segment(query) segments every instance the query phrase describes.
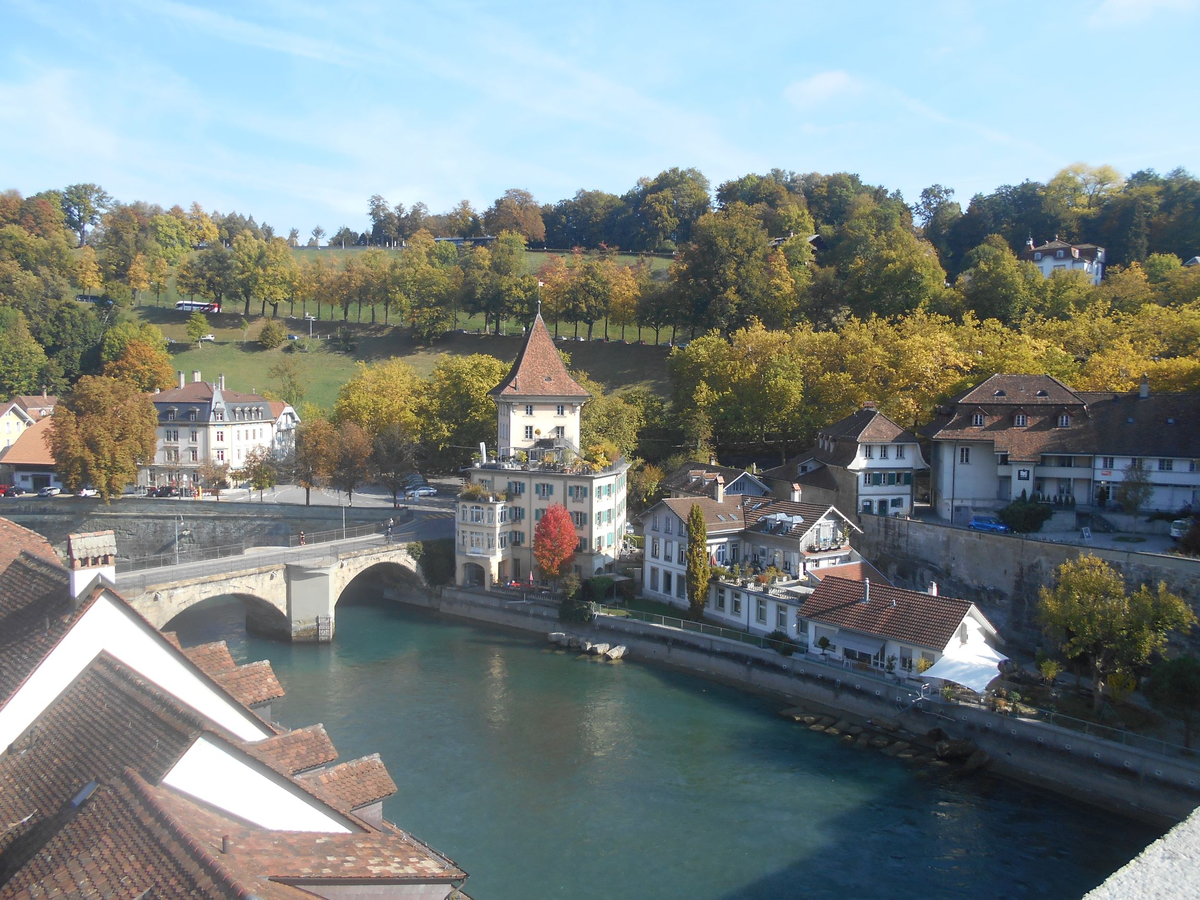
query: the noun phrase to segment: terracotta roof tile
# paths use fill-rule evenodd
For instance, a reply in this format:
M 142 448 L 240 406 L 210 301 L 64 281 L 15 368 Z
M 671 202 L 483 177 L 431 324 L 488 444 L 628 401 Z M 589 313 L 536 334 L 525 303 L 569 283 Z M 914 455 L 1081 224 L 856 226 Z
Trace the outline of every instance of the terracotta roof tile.
M 571 377 L 562 361 L 544 322 L 539 314 L 535 320 L 524 345 L 506 378 L 490 392 L 491 396 L 518 399 L 522 397 L 565 397 L 587 398 L 591 395 Z
M 758 481 L 757 476 L 742 469 L 691 461 L 682 465 L 664 479 L 662 483 L 663 490 L 715 498 L 716 486 L 716 478 L 720 475 L 724 480 L 724 484 L 727 490 L 738 478 L 745 477 Z
M 24 551 L 51 562 L 59 563 L 60 559 L 47 539 L 39 534 L 5 518 L 0 518 L 0 577 L 4 574 L 10 564 Z
M 343 763 L 329 769 L 310 773 L 301 777 L 318 787 L 318 793 L 327 796 L 334 805 L 347 810 L 354 810 L 392 795 L 398 791 L 378 753 L 361 758 Z
M 864 582 L 827 575 L 800 607 L 799 614 L 803 618 L 870 635 L 883 637 L 940 651 L 945 648 L 973 606 L 968 601 L 909 590 L 871 582 L 868 602 L 863 604 Z
M 728 531 L 740 531 L 745 525 L 742 512 L 740 495 L 726 495 L 724 501 L 718 504 L 713 498 L 706 497 L 667 498 L 659 502 L 685 522 L 693 505 L 698 505 L 703 512 L 709 533 Z M 644 512 L 643 519 L 647 518 Z
M 846 522 L 845 518 L 832 505 L 780 500 L 770 500 L 766 498 L 744 498 L 744 516 L 747 528 L 752 530 L 764 518 L 775 515 L 799 516 L 802 521 L 790 527 L 788 534 L 795 536 L 800 536 L 808 532 L 818 522 L 828 515 L 833 521 Z M 851 523 L 854 530 L 860 530 Z
M 247 746 L 249 751 L 280 769 L 293 774 L 327 764 L 337 758 L 338 754 L 323 725 L 317 724 L 281 734 Z
M 259 660 L 211 676 L 214 681 L 245 706 L 250 707 L 283 697 L 285 693 L 274 673 L 269 661 Z
M 13 444 L 0 454 L 0 461 L 7 465 L 28 465 L 54 467 L 55 461 L 49 445 L 49 434 L 53 421 L 52 417 L 47 416 L 25 429 Z
M 831 576 L 861 582 L 868 578 L 871 579 L 872 585 L 878 584 L 889 585 L 890 581 L 872 565 L 864 560 L 838 565 L 822 567 L 809 567 L 806 572 L 819 581 Z
M 74 619 L 69 602 L 69 582 L 67 570 L 61 566 L 25 551 L 8 565 L 3 574 L 3 588 L 0 592 L 0 704 L 5 703 L 67 631 Z
M 186 648 L 182 651 L 188 658 L 208 675 L 213 676 L 235 669 L 236 665 L 225 641 L 219 641 Z

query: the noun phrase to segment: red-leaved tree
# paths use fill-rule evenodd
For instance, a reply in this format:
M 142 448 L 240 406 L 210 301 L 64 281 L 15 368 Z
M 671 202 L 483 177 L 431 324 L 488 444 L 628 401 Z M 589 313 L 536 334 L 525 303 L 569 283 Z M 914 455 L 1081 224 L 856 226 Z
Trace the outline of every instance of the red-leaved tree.
M 559 579 L 567 570 L 574 558 L 578 540 L 570 514 L 564 505 L 558 504 L 548 507 L 534 530 L 533 541 L 533 556 L 545 576 L 553 580 Z

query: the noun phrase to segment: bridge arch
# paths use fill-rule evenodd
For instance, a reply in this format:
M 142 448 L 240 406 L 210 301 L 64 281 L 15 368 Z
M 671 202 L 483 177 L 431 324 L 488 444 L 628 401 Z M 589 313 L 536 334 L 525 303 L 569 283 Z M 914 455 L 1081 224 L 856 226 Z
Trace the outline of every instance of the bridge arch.
M 177 631 L 177 626 L 213 609 L 227 608 L 229 611 L 222 615 L 214 623 L 214 640 L 222 639 L 219 633 L 236 618 L 243 619 L 247 633 L 274 638 L 291 639 L 291 623 L 286 613 L 267 600 L 249 593 L 226 592 L 195 600 L 173 616 L 161 626 L 164 631 Z

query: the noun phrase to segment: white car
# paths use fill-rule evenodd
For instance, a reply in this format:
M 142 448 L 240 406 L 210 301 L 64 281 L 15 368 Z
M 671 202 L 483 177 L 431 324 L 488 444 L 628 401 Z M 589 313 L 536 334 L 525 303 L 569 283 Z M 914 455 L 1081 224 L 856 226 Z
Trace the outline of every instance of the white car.
M 61 488 L 49 486 L 40 489 L 37 496 L 44 497 L 53 497 L 58 496 L 61 492 Z
M 215 342 L 215 335 L 211 333 L 201 336 L 199 340 L 201 342 Z
M 1182 518 L 1172 521 L 1170 528 L 1170 537 L 1174 540 L 1179 540 L 1183 538 L 1191 528 L 1193 524 L 1193 518 Z
M 76 494 L 77 497 L 85 498 L 98 496 L 97 490 L 91 486 L 87 486 L 79 489 Z
M 436 489 L 427 485 L 408 489 L 405 494 L 406 498 L 411 499 L 434 496 L 437 494 Z

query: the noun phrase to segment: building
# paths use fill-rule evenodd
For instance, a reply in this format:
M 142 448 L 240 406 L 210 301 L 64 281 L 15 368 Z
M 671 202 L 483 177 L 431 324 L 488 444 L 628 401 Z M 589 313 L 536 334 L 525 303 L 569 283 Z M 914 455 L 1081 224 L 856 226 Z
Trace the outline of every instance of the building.
M 226 388 L 224 376 L 220 376 L 215 384 L 202 381 L 200 371 L 193 371 L 190 383 L 180 371 L 177 386 L 150 396 L 158 415 L 157 445 L 154 463 L 144 470 L 144 485 L 177 484 L 195 486 L 201 482 L 201 467 L 209 463 L 235 470 L 244 464 L 248 455 L 255 450 L 264 449 L 273 453 L 293 445 L 299 418 L 290 405 L 272 402 L 257 394 L 232 391 Z
M 286 458 L 294 451 L 296 431 L 300 422 L 299 416 L 293 407 L 286 402 L 273 400 L 268 401 L 271 414 L 274 420 L 274 452 L 278 458 Z
M 48 415 L 35 421 L 8 447 L 0 452 L 0 465 L 11 479 L 11 484 L 29 491 L 37 491 L 46 487 L 63 487 L 56 471 L 56 463 L 49 442 L 49 434 L 54 419 Z
M 820 580 L 820 570 L 859 565 L 862 558 L 849 546 L 849 533 L 859 529 L 833 506 L 725 494 L 719 490 L 715 497 L 676 497 L 661 500 L 640 516 L 645 542 L 642 594 L 687 610 L 686 580 L 687 520 L 693 506 L 699 506 L 706 520 L 708 556 L 717 573 L 709 588 L 706 614 L 710 619 L 761 634 L 780 631 L 796 638 L 795 614 L 804 598 Z
M 697 496 L 715 498 L 719 489 L 726 495 L 768 496 L 771 492 L 771 488 L 753 472 L 729 467 L 718 466 L 711 459 L 709 463 L 691 462 L 686 463 L 664 478 L 661 488 L 666 495 L 673 497 Z
M 58 399 L 56 395 L 48 395 L 44 388 L 40 395 L 19 395 L 14 397 L 14 401 L 31 416 L 36 420 L 53 415 Z
M 1137 392 L 1076 392 L 1053 376 L 996 374 L 937 409 L 934 420 L 922 430 L 931 440 L 931 503 L 939 517 L 964 525 L 975 512 L 994 511 L 1022 495 L 1082 507 L 1115 508 L 1113 497 L 1131 464 L 1142 468 L 1153 487 L 1146 510 L 1173 510 L 1196 505 L 1200 481 L 1200 394 L 1152 394 L 1145 379 Z
M 612 572 L 624 538 L 628 463 L 623 459 L 599 458 L 580 449 L 581 410 L 591 395 L 570 376 L 539 313 L 506 379 L 490 392 L 498 407 L 497 452 L 493 455 L 482 445 L 480 459 L 467 472 L 468 483 L 457 503 L 456 584 L 491 586 L 534 579 L 533 532 L 546 509 L 556 504 L 565 506 L 574 521 L 578 544 L 573 570 L 582 577 Z
M 762 472 L 762 479 L 771 485 L 775 496 L 803 502 L 835 505 L 844 516 L 853 517 L 860 514 L 910 515 L 914 501 L 914 480 L 917 473 L 928 468 L 916 436 L 879 411 L 869 400 L 863 408 L 822 430 L 815 446 L 791 458 L 784 465 Z
M 39 536 L 0 519 L 0 744 L 0 819 L 0 897 L 129 897 L 291 900 L 370 898 L 458 898 L 467 874 L 451 861 L 382 817 L 382 801 L 397 789 L 377 754 L 334 765 L 338 754 L 322 725 L 289 730 L 271 723 L 266 704 L 283 693 L 268 662 L 236 666 L 224 641 L 183 649 L 175 635 L 160 633 L 126 603 L 110 584 L 116 549 L 112 532 L 70 535 L 67 568 Z
M 1094 285 L 1098 285 L 1101 281 L 1106 260 L 1105 249 L 1094 244 L 1072 244 L 1056 239 L 1036 247 L 1031 236 L 1027 243 L 1026 249 L 1019 254 L 1020 259 L 1034 263 L 1042 273 L 1044 278 L 1048 278 L 1056 271 L 1083 271 Z
M 867 579 L 859 581 L 833 576 L 824 578 L 800 606 L 798 623 L 810 650 L 818 650 L 829 657 L 876 670 L 888 671 L 889 660 L 893 674 L 921 674 L 923 678 L 944 678 L 980 691 L 999 674 L 999 663 L 1006 659 L 994 649 L 1000 636 L 975 605 L 967 601 L 940 596 L 934 584 L 928 593 L 881 584 Z
M 35 423 L 36 419 L 31 415 L 14 399 L 5 403 L 0 404 L 0 452 L 4 451 L 18 439 L 24 431 Z

